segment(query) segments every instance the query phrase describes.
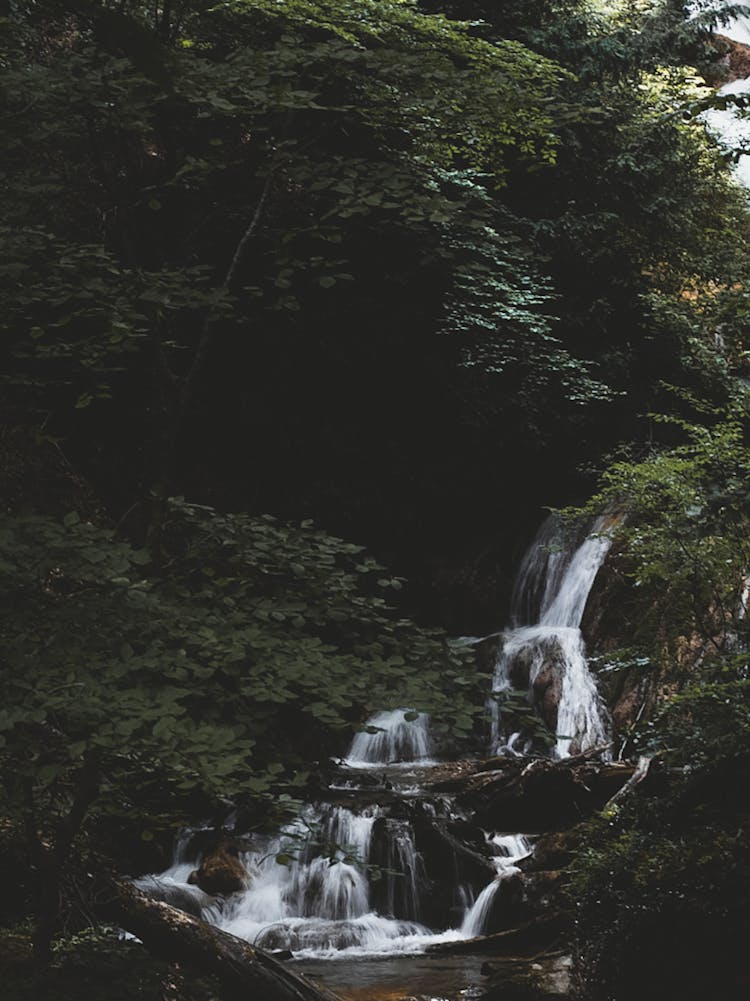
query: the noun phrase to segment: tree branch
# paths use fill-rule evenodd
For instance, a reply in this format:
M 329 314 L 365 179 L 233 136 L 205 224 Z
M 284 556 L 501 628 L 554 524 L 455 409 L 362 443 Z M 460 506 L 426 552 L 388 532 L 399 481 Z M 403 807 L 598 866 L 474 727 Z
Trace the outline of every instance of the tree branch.
M 105 919 L 113 922 L 138 937 L 149 950 L 168 959 L 218 977 L 227 996 L 245 1001 L 338 1001 L 337 997 L 325 988 L 293 972 L 267 954 L 247 942 L 159 901 L 152 900 L 132 886 L 112 876 L 105 876 L 102 891 L 98 896 L 96 910 Z

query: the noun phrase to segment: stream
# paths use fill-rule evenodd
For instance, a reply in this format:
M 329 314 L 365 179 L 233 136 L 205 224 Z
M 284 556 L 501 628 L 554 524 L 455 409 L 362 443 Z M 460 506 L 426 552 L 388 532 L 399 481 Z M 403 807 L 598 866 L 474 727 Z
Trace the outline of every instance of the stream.
M 454 1001 L 479 997 L 483 956 L 429 954 L 432 946 L 469 939 L 510 926 L 502 887 L 533 853 L 536 832 L 479 828 L 453 794 L 444 791 L 447 767 L 432 737 L 429 718 L 401 707 L 376 713 L 367 722 L 374 731 L 356 734 L 325 800 L 308 804 L 296 819 L 275 834 L 254 837 L 241 857 L 247 888 L 224 897 L 211 897 L 190 881 L 201 857 L 194 849 L 195 832 L 186 831 L 177 841 L 173 863 L 166 872 L 137 880 L 139 886 L 260 947 L 287 956 L 300 970 L 314 975 L 346 999 L 418 997 Z M 510 624 L 494 641 L 498 652 L 487 712 L 491 721 L 488 752 L 514 758 L 534 751 L 535 735 L 504 716 L 501 697 L 509 690 L 519 691 L 557 726 L 549 755 L 558 759 L 606 743 L 608 718 L 587 665 L 580 625 L 586 602 L 610 544 L 605 519 L 600 519 L 585 538 L 563 544 L 556 519 L 547 519 L 522 562 L 515 588 Z

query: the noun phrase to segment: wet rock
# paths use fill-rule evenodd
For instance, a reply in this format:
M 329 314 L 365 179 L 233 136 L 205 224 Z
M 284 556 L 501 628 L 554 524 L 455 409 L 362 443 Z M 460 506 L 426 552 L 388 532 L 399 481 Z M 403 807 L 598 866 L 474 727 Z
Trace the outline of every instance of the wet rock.
M 557 730 L 558 712 L 562 691 L 563 676 L 564 672 L 558 659 L 554 659 L 547 662 L 537 676 L 532 687 L 534 703 L 546 725 L 554 734 Z
M 548 917 L 563 912 L 565 905 L 562 894 L 563 873 L 555 870 L 526 873 L 519 872 L 504 877 L 499 884 L 488 915 L 485 929 L 486 935 L 511 930 L 531 921 Z
M 612 719 L 615 729 L 619 732 L 624 731 L 636 718 L 642 702 L 640 687 L 636 679 L 629 679 L 622 692 L 612 708 Z
M 566 1001 L 570 996 L 570 974 L 572 963 L 569 956 L 560 953 L 527 960 L 515 959 L 485 963 L 482 968 L 482 973 L 489 978 L 489 983 L 479 997 L 478 1001 Z
M 488 935 L 509 930 L 525 922 L 532 916 L 527 905 L 523 879 L 520 873 L 505 876 L 500 882 L 493 898 L 491 907 L 486 922 L 485 931 Z
M 720 54 L 720 58 L 709 81 L 713 86 L 720 86 L 738 80 L 743 80 L 750 76 L 750 46 L 720 34 L 715 34 L 713 40 L 714 46 Z
M 519 867 L 528 872 L 532 871 L 559 870 L 568 865 L 572 858 L 579 839 L 579 833 L 575 827 L 570 830 L 555 832 L 541 837 L 535 846 L 534 854 L 528 859 L 521 862 Z
M 176 883 L 169 879 L 157 876 L 144 876 L 134 881 L 134 885 L 142 892 L 152 899 L 164 902 L 189 915 L 200 918 L 204 907 L 208 906 L 213 902 L 212 897 L 197 885 L 190 886 Z
M 288 961 L 293 959 L 293 954 L 290 950 L 286 949 L 278 949 L 269 953 L 275 960 L 280 961 Z
M 238 856 L 237 848 L 228 843 L 221 843 L 204 856 L 198 868 L 189 876 L 189 883 L 197 886 L 210 895 L 228 895 L 243 889 L 247 886 L 248 875 Z

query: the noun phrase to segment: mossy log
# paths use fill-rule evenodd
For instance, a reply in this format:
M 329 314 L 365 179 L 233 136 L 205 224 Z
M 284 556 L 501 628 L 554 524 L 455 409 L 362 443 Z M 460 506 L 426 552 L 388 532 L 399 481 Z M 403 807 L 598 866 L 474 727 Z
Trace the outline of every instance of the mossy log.
M 463 954 L 475 954 L 505 956 L 533 956 L 564 944 L 570 934 L 572 922 L 570 914 L 560 911 L 547 916 L 533 919 L 514 928 L 492 934 L 465 940 L 437 944 L 429 948 L 428 953 L 434 953 L 458 955 Z
M 107 877 L 98 895 L 97 910 L 107 920 L 115 923 L 141 940 L 150 951 L 164 958 L 217 977 L 221 983 L 223 998 L 246 1001 L 340 1001 L 337 997 L 325 988 L 292 971 L 261 950 L 245 941 L 185 913 L 161 901 L 152 900 L 133 886 L 113 877 Z
M 566 829 L 592 813 L 603 808 L 607 802 L 630 778 L 634 770 L 633 765 L 588 760 L 592 752 L 557 761 L 539 758 L 527 763 L 520 759 L 510 767 L 477 773 L 469 779 L 459 794 L 459 802 L 473 811 L 480 826 L 527 832 L 546 832 Z

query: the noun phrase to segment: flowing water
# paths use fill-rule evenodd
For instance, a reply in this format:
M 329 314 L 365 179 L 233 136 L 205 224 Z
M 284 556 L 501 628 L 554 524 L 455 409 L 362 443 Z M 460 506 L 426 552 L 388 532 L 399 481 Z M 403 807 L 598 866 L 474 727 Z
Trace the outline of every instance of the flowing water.
M 423 956 L 430 946 L 477 937 L 502 924 L 507 895 L 501 892 L 504 881 L 518 877 L 524 859 L 533 853 L 533 838 L 521 833 L 478 830 L 449 794 L 432 792 L 430 784 L 441 768 L 428 717 L 403 708 L 377 712 L 354 738 L 328 794 L 331 801 L 309 804 L 294 821 L 274 835 L 254 836 L 241 857 L 246 874 L 246 887 L 226 898 L 210 897 L 188 881 L 199 860 L 188 833 L 178 841 L 173 865 L 161 876 L 145 877 L 137 883 L 227 931 L 267 949 L 288 951 L 307 971 L 340 970 L 323 978 L 347 997 L 402 997 L 418 968 L 421 988 L 434 998 L 469 997 L 459 988 L 478 978 L 477 957 Z M 546 678 L 555 691 L 556 736 L 551 754 L 564 757 L 572 747 L 586 748 L 605 741 L 606 717 L 587 666 L 580 625 L 590 590 L 610 545 L 605 518 L 595 524 L 591 535 L 564 545 L 556 522 L 549 518 L 524 557 L 515 588 L 510 628 L 502 635 L 493 686 L 495 694 L 521 687 L 529 702 L 538 702 L 540 684 Z M 520 730 L 511 732 L 497 708 L 492 715 L 492 750 L 518 754 L 533 748 L 533 736 Z M 382 985 L 381 993 L 364 990 L 375 983 Z M 400 985 L 389 994 L 391 979 Z
M 431 764 L 432 743 L 429 731 L 429 718 L 424 714 L 418 714 L 402 709 L 379 712 L 369 720 L 367 726 L 374 732 L 362 731 L 355 736 L 345 762 L 356 768 L 373 767 L 395 764 L 406 765 L 419 761 L 422 765 Z
M 516 863 L 530 856 L 533 850 L 531 841 L 526 836 L 518 834 L 496 835 L 490 839 L 490 843 L 496 850 L 493 860 L 497 871 L 496 879 L 485 887 L 473 905 L 468 909 L 461 926 L 461 932 L 465 937 L 470 938 L 481 935 L 485 930 L 495 896 L 503 879 L 520 871 Z
M 723 110 L 713 109 L 704 114 L 704 118 L 709 127 L 722 141 L 728 150 L 737 151 L 741 149 L 750 150 L 750 118 L 738 114 L 736 109 L 731 106 Z M 750 17 L 737 17 L 725 26 L 719 26 L 718 32 L 728 38 L 750 46 Z M 734 80 L 720 88 L 719 94 L 724 96 L 741 95 L 750 97 L 750 78 Z M 735 169 L 738 180 L 746 187 L 750 187 L 750 155 L 744 153 L 738 157 Z
M 563 546 L 560 523 L 550 515 L 525 555 L 514 589 L 510 627 L 502 636 L 493 681 L 491 748 L 493 753 L 525 754 L 533 751 L 539 739 L 538 733 L 528 725 L 518 726 L 518 713 L 503 713 L 503 703 L 509 694 L 523 692 L 527 703 L 538 708 L 555 737 L 553 745 L 555 756 L 564 757 L 573 749 L 583 751 L 606 743 L 607 727 L 606 712 L 588 668 L 580 626 L 591 589 L 612 543 L 607 531 L 613 521 L 608 516 L 597 519 L 590 534 L 575 548 Z

